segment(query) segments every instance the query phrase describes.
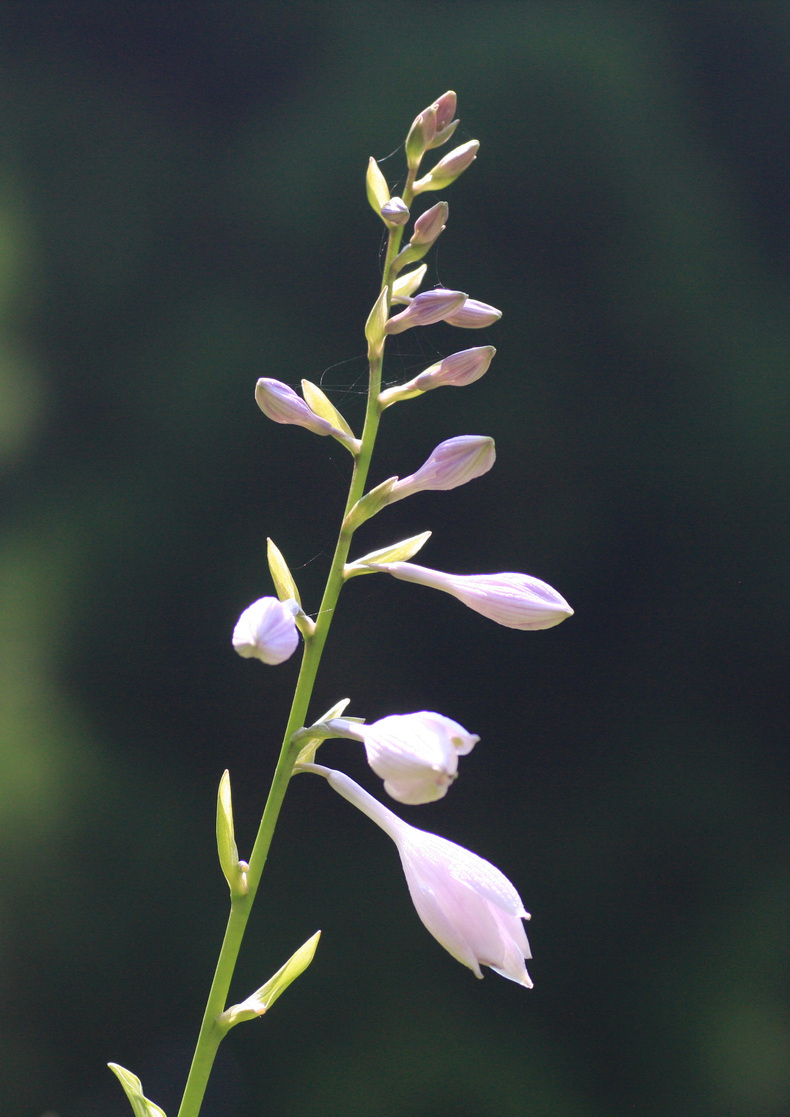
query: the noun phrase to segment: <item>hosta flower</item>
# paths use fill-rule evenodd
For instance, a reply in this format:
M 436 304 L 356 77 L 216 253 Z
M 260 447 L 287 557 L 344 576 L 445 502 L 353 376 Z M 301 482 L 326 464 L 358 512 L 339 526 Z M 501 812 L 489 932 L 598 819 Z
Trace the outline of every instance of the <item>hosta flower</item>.
M 316 766 L 312 769 L 325 776 L 332 787 L 366 814 L 390 836 L 398 848 L 411 897 L 418 915 L 427 929 L 452 956 L 482 978 L 481 966 L 488 966 L 501 975 L 528 988 L 533 987 L 524 963 L 531 955 L 522 920 L 530 918 L 514 886 L 502 873 L 486 860 L 448 840 L 408 825 L 371 796 L 345 774 Z
M 465 386 L 481 378 L 488 369 L 496 351 L 492 345 L 472 348 L 454 353 L 420 373 L 411 383 L 422 392 L 441 386 Z
M 441 288 L 436 288 L 415 296 L 405 310 L 389 318 L 385 326 L 385 334 L 396 334 L 413 327 L 433 324 L 447 318 L 452 313 L 459 310 L 468 299 L 465 293 Z
M 256 658 L 269 665 L 274 665 L 284 662 L 294 653 L 298 645 L 298 632 L 292 611 L 286 604 L 273 597 L 262 597 L 243 611 L 235 627 L 232 638 L 233 647 L 243 658 Z
M 573 614 L 573 610 L 557 591 L 543 581 L 525 574 L 510 572 L 491 574 L 455 575 L 433 570 L 407 562 L 380 564 L 378 568 L 400 579 L 421 584 L 444 591 L 454 596 L 470 608 L 504 626 L 524 630 L 535 630 L 553 627 Z
M 299 425 L 321 436 L 333 435 L 345 438 L 344 432 L 337 430 L 325 419 L 317 415 L 299 395 L 289 386 L 274 379 L 262 378 L 257 381 L 255 393 L 256 402 L 267 417 L 278 423 Z
M 496 458 L 494 440 L 485 436 L 463 435 L 446 440 L 437 446 L 423 465 L 414 474 L 398 480 L 389 493 L 388 502 L 391 503 L 423 490 L 450 490 L 482 475 L 491 469 Z
M 474 299 L 467 298 L 459 309 L 445 316 L 444 320 L 451 325 L 464 328 L 482 328 L 491 325 L 502 317 L 502 312 L 492 306 Z
M 425 711 L 402 715 L 389 715 L 369 725 L 354 725 L 350 734 L 364 743 L 369 764 L 375 773 L 384 780 L 384 789 L 393 798 L 406 804 L 421 804 L 441 799 L 457 775 L 458 756 L 468 754 L 479 739 L 452 720 L 437 713 Z

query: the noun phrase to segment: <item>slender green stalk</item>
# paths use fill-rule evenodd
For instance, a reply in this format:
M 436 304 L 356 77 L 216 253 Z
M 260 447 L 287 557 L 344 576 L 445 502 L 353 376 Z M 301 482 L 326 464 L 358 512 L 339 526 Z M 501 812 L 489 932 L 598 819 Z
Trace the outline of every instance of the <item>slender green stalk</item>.
M 217 1021 L 226 1007 L 229 988 L 244 935 L 298 751 L 291 741 L 293 734 L 305 724 L 317 672 L 344 579 L 343 574 L 353 535 L 353 529 L 342 526 L 340 532 L 313 633 L 306 637 L 302 662 L 280 753 L 249 863 L 246 895 L 232 898 L 231 908 L 178 1117 L 198 1117 L 216 1053 L 227 1029 Z M 371 357 L 366 412 L 360 450 L 356 457 L 343 519 L 364 493 L 381 413 L 377 398 L 380 392 L 383 356 Z M 381 289 L 389 284 L 394 260 L 400 248 L 403 228 L 390 229 Z M 410 204 L 416 172 L 410 170 L 404 193 L 404 202 Z

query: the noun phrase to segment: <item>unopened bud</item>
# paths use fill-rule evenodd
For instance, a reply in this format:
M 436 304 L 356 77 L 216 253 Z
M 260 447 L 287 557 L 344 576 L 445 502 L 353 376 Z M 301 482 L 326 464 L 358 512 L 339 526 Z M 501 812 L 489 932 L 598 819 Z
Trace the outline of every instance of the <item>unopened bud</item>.
M 414 474 L 396 481 L 388 495 L 387 502 L 392 503 L 420 491 L 431 490 L 452 490 L 488 472 L 494 464 L 496 455 L 494 441 L 490 437 L 465 435 L 446 440 L 437 446 L 423 465 Z
M 445 318 L 448 324 L 464 328 L 482 328 L 491 325 L 502 317 L 502 312 L 494 307 L 477 300 L 467 298 L 458 310 Z
M 343 432 L 336 431 L 328 421 L 316 415 L 291 387 L 274 379 L 262 378 L 257 381 L 255 396 L 257 404 L 267 417 L 278 423 L 298 425 L 322 436 L 333 435 L 340 435 L 344 437 Z
M 464 293 L 440 288 L 418 294 L 404 311 L 388 319 L 384 328 L 387 334 L 397 334 L 415 326 L 429 325 L 447 319 L 449 315 L 459 310 L 468 299 Z
M 446 226 L 449 208 L 446 202 L 439 202 L 423 213 L 416 221 L 413 233 L 410 239 L 411 245 L 432 245 Z
M 379 396 L 380 407 L 385 408 L 394 403 L 442 386 L 463 386 L 473 383 L 485 374 L 496 352 L 494 346 L 483 346 L 460 351 L 449 356 L 425 370 L 412 380 L 404 384 L 386 389 Z
M 286 604 L 273 597 L 262 597 L 243 611 L 235 627 L 232 638 L 233 647 L 242 658 L 256 658 L 267 665 L 276 665 L 285 661 L 296 651 L 299 639 L 292 609 Z
M 400 226 L 404 225 L 408 222 L 410 215 L 409 210 L 402 198 L 396 196 L 387 201 L 381 208 L 381 216 L 388 226 Z
M 438 190 L 450 185 L 467 169 L 476 158 L 479 147 L 479 141 L 472 140 L 456 148 L 440 160 L 427 175 L 416 181 L 413 188 L 415 194 L 428 190 Z

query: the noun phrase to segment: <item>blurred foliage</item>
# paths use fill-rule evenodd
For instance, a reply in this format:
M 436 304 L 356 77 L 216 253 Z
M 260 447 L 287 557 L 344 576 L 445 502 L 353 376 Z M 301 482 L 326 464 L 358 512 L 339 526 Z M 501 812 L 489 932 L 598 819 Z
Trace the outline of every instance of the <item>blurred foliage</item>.
M 362 418 L 363 321 L 377 289 L 380 229 L 363 196 L 366 158 L 374 153 L 391 179 L 403 166 L 397 148 L 414 113 L 450 86 L 460 93 L 460 140 L 481 139 L 481 158 L 448 193 L 451 214 L 429 277 L 504 308 L 502 324 L 471 341 L 500 349 L 488 377 L 462 392 L 440 391 L 387 412 L 373 481 L 414 470 L 439 440 L 464 431 L 495 436 L 499 462 L 491 475 L 455 493 L 415 496 L 364 527 L 365 550 L 432 527 L 425 564 L 454 571 L 523 569 L 555 584 L 577 611 L 565 626 L 534 636 L 497 629 L 444 596 L 378 577 L 354 580 L 335 626 L 314 701 L 317 713 L 348 693 L 353 715 L 436 708 L 482 736 L 447 801 L 403 814 L 489 857 L 516 882 L 533 914 L 532 994 L 491 976 L 479 985 L 431 941 L 414 916 L 392 847 L 317 781 L 298 780 L 288 801 L 238 975 L 239 998 L 261 984 L 317 926 L 324 929 L 315 964 L 263 1022 L 237 1029 L 222 1052 L 205 1117 L 253 1113 L 468 1117 L 491 1115 L 779 1117 L 790 1110 L 787 751 L 790 165 L 790 13 L 783 3 L 572 2 L 253 4 L 8 0 L 0 9 L 0 663 L 0 1112 L 5 1117 L 121 1117 L 127 1105 L 104 1063 L 115 1059 L 141 1076 L 145 1092 L 173 1116 L 224 923 L 226 892 L 213 852 L 214 794 L 223 767 L 231 767 L 240 846 L 251 841 L 294 680 L 294 663 L 269 671 L 233 657 L 228 636 L 241 608 L 270 589 L 263 544 L 272 535 L 296 573 L 306 605 L 315 608 L 342 503 L 348 455 L 303 431 L 266 424 L 251 398 L 257 375 L 318 381 L 354 424 Z M 457 333 L 435 326 L 396 338 L 385 375 L 394 383 L 459 345 Z M 374 787 L 351 744 L 332 742 L 325 755 Z

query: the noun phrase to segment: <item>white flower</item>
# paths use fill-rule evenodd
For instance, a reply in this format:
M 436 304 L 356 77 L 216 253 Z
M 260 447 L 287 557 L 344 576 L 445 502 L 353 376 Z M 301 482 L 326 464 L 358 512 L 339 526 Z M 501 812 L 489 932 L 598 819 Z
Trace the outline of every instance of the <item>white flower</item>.
M 491 574 L 455 575 L 432 570 L 406 561 L 378 565 L 377 569 L 387 572 L 400 579 L 432 587 L 451 594 L 475 611 L 504 626 L 522 630 L 535 630 L 553 627 L 573 614 L 573 610 L 557 591 L 543 581 L 525 574 L 510 572 Z
M 298 645 L 298 632 L 292 611 L 286 604 L 273 597 L 263 597 L 252 604 L 242 613 L 234 629 L 232 639 L 233 647 L 239 655 L 245 658 L 256 658 L 269 665 L 279 664 L 291 657 Z
M 421 804 L 441 799 L 457 775 L 458 756 L 468 754 L 479 739 L 452 720 L 437 713 L 425 711 L 411 714 L 387 716 L 369 725 L 358 725 L 359 734 L 365 746 L 369 764 L 375 773 L 384 780 L 384 789 L 393 798 L 406 804 Z
M 342 773 L 312 765 L 312 770 L 324 775 L 335 790 L 365 813 L 393 839 L 399 851 L 408 887 L 418 915 L 428 930 L 450 954 L 481 978 L 481 965 L 488 966 L 501 975 L 528 988 L 533 987 L 524 963 L 531 955 L 522 920 L 530 918 L 515 888 L 503 874 L 486 860 L 448 840 L 408 825 Z

